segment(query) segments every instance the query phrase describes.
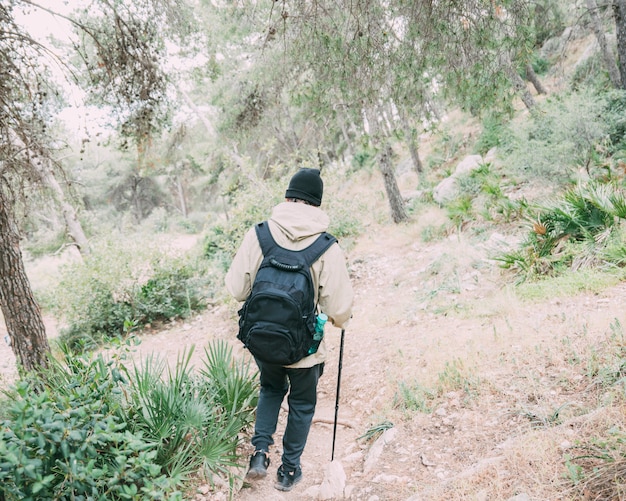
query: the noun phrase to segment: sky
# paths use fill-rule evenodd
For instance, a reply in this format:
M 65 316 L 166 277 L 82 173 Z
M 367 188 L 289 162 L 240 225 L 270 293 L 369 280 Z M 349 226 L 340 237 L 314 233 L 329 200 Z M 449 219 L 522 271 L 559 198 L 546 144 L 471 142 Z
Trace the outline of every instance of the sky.
M 110 114 L 104 107 L 84 106 L 85 92 L 68 80 L 66 72 L 62 68 L 49 65 L 56 79 L 65 92 L 69 106 L 58 115 L 74 138 L 79 141 L 87 136 L 108 135 L 112 132 L 108 126 Z M 68 42 L 74 36 L 71 23 L 62 17 L 53 15 L 42 8 L 26 6 L 16 9 L 16 21 L 25 27 L 32 37 L 45 46 L 52 47 L 51 42 L 52 37 L 62 42 Z M 198 53 L 194 59 L 176 57 L 180 50 L 171 44 L 167 44 L 169 72 L 175 77 L 181 72 L 186 70 L 193 66 L 200 67 L 207 62 L 206 54 Z M 82 7 L 88 7 L 89 0 L 36 0 L 43 6 L 64 16 L 71 15 L 73 11 Z M 175 121 L 185 121 L 191 112 L 183 106 L 178 109 Z M 178 81 L 177 85 L 189 92 L 192 82 Z
M 60 67 L 51 64 L 50 68 L 56 79 L 64 90 L 68 101 L 68 107 L 59 113 L 58 117 L 65 125 L 70 133 L 74 135 L 76 139 L 89 135 L 104 134 L 107 129 L 101 125 L 106 118 L 106 112 L 101 109 L 83 104 L 85 93 L 70 82 Z M 19 4 L 15 11 L 16 22 L 24 26 L 32 37 L 46 47 L 52 48 L 51 39 L 53 37 L 62 42 L 69 42 L 73 34 L 71 23 L 62 17 L 53 15 L 43 9 L 27 6 L 20 9 Z M 68 16 L 76 9 L 87 5 L 86 0 L 40 0 L 40 4 L 62 15 Z

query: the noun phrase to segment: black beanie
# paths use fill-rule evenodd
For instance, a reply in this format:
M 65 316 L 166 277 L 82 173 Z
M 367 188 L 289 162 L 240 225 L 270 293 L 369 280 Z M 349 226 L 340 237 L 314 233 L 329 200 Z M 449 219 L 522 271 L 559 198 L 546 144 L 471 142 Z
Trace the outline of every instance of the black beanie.
M 303 168 L 298 171 L 291 179 L 285 194 L 285 198 L 293 198 L 303 200 L 315 206 L 320 206 L 323 194 L 323 182 L 320 176 L 320 171 L 315 169 Z

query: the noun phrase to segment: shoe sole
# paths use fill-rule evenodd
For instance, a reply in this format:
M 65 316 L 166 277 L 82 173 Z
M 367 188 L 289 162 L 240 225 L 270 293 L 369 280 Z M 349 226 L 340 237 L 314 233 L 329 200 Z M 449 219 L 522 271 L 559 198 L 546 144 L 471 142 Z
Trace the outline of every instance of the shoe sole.
M 283 492 L 287 492 L 293 489 L 293 487 L 301 481 L 302 477 L 303 476 L 301 476 L 294 480 L 294 482 L 289 486 L 285 486 L 281 483 L 277 482 L 274 487 L 278 490 Z
M 264 478 L 268 475 L 266 470 L 258 469 L 250 469 L 246 475 L 246 479 L 251 480 L 256 480 Z

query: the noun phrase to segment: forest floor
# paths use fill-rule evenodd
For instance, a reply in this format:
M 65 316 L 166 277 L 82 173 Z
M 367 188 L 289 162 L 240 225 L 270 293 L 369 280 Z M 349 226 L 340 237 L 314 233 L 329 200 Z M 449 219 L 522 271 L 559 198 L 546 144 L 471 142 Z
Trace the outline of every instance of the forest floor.
M 445 213 L 433 207 L 418 213 L 409 223 L 393 225 L 387 221 L 384 197 L 372 197 L 371 219 L 362 235 L 345 249 L 355 292 L 354 317 L 345 331 L 335 456 L 346 475 L 345 500 L 496 500 L 519 499 L 546 500 L 583 499 L 566 481 L 566 455 L 572 454 L 578 439 L 596 434 L 604 437 L 608 429 L 626 421 L 622 399 L 610 400 L 611 392 L 598 392 L 589 376 L 590 362 L 602 352 L 603 343 L 619 334 L 626 321 L 626 284 L 619 284 L 603 292 L 551 297 L 534 301 L 521 299 L 507 274 L 492 260 L 493 251 L 506 237 L 499 228 L 476 235 L 456 231 L 438 240 L 424 241 L 424 230 L 445 222 Z M 319 387 L 319 399 L 314 422 L 302 460 L 303 481 L 287 494 L 273 489 L 276 469 L 280 464 L 281 440 L 287 412 L 282 412 L 267 479 L 242 486 L 233 497 L 238 500 L 316 499 L 331 459 L 341 331 L 329 326 L 326 333 L 329 355 Z M 204 347 L 214 339 L 230 339 L 237 355 L 247 356 L 236 339 L 236 304 L 219 304 L 184 322 L 179 321 L 157 331 L 144 332 L 135 353 L 138 358 L 153 353 L 174 363 L 181 350 L 195 344 L 196 367 L 204 353 Z M 6 383 L 14 377 L 14 357 L 4 341 L 0 345 L 0 375 Z M 206 485 L 189 499 L 227 500 L 226 492 Z M 376 444 L 361 437 L 377 429 L 391 428 Z M 415 180 L 408 174 L 402 183 L 415 186 Z M 243 474 L 248 461 L 245 455 L 241 460 Z M 375 173 L 368 183 L 378 183 Z

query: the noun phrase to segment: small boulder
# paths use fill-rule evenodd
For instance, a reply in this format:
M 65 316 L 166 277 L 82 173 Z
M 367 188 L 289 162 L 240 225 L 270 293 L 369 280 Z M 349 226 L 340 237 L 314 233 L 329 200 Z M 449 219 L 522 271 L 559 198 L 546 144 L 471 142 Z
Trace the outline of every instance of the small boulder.
M 340 499 L 344 497 L 344 491 L 346 484 L 346 475 L 340 461 L 334 460 L 326 468 L 324 479 L 319 489 L 318 495 L 318 499 L 321 500 Z

